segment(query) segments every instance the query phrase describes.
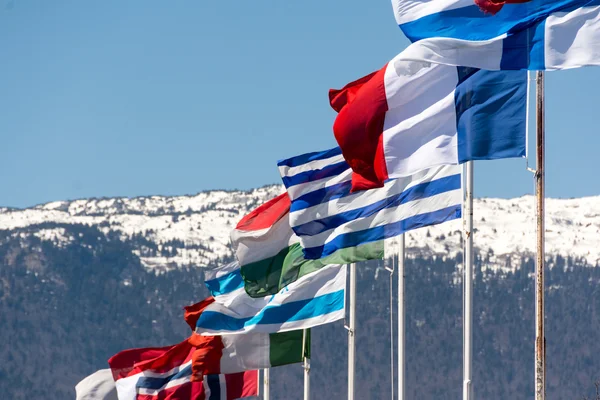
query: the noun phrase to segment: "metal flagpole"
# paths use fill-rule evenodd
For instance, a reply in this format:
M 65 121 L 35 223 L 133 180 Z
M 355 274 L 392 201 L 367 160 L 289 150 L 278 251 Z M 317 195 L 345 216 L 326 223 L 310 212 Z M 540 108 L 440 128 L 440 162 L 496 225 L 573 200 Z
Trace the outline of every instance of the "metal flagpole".
M 537 71 L 536 78 L 536 171 L 535 175 L 536 191 L 537 248 L 536 265 L 536 333 L 535 356 L 535 384 L 536 400 L 545 400 L 545 375 L 546 370 L 545 355 L 545 336 L 544 319 L 545 315 L 544 308 L 544 273 L 545 251 L 544 245 L 545 237 L 545 225 L 544 220 L 545 208 L 545 126 L 544 71 Z
M 355 396 L 355 335 L 356 313 L 356 264 L 352 262 L 349 266 L 350 278 L 349 311 L 348 343 L 348 400 L 354 400 Z
M 263 370 L 263 390 L 264 394 L 263 396 L 263 400 L 269 400 L 270 398 L 270 379 L 269 375 L 270 370 L 267 368 Z
M 404 290 L 405 284 L 404 280 L 405 242 L 405 235 L 403 234 L 399 236 L 398 243 L 398 287 L 398 352 L 398 400 L 405 400 L 405 317 L 405 305 Z
M 307 340 L 307 329 L 303 329 L 303 351 L 304 365 L 303 364 L 304 371 L 304 400 L 310 400 L 310 358 L 306 357 L 307 351 L 306 352 Z
M 257 396 L 260 400 L 261 396 L 261 369 L 258 369 L 257 372 Z
M 463 400 L 473 400 L 472 379 L 472 319 L 473 297 L 473 196 L 473 161 L 470 161 L 463 167 L 466 172 L 466 186 L 464 204 L 464 213 L 465 219 L 464 234 L 465 238 L 464 251 L 463 290 L 464 290 L 463 319 Z

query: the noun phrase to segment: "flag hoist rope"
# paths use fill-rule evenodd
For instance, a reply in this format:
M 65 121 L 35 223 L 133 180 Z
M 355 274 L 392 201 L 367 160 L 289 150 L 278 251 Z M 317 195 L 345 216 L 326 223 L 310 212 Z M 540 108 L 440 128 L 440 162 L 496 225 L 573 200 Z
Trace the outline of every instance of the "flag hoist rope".
M 536 277 L 535 287 L 536 297 L 535 315 L 536 321 L 535 364 L 535 400 L 545 400 L 545 384 L 546 370 L 545 353 L 546 347 L 544 321 L 545 314 L 544 309 L 544 285 L 545 239 L 545 223 L 544 219 L 545 209 L 545 125 L 544 71 L 537 71 L 536 76 L 536 171 L 535 175 L 536 191 L 536 230 L 537 234 Z

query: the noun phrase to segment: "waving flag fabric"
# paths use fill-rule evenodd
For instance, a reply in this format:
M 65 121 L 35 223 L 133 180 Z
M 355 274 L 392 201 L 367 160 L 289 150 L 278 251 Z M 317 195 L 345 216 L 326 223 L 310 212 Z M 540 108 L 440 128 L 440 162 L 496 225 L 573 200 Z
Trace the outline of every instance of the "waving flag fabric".
M 332 128 L 345 159 L 353 170 L 353 190 L 359 190 L 382 186 L 387 179 L 411 175 L 421 170 L 441 165 L 456 164 L 471 160 L 485 160 L 524 156 L 526 144 L 526 113 L 527 73 L 523 71 L 489 71 L 427 63 L 407 61 L 402 52 L 379 71 L 349 84 L 342 89 L 329 91 L 331 106 L 339 113 Z
M 75 388 L 76 394 L 76 400 L 118 400 L 115 383 L 110 369 L 102 369 L 88 376 L 78 383 Z
M 243 217 L 231 234 L 231 240 L 241 267 L 241 275 L 235 271 L 226 285 L 242 285 L 242 279 L 247 294 L 251 297 L 261 297 L 274 295 L 291 283 L 295 282 L 299 278 L 327 266 L 327 260 L 305 260 L 299 240 L 292 230 L 289 221 L 290 200 L 286 192 L 262 205 Z M 216 295 L 221 294 L 221 289 L 208 287 Z M 216 284 L 222 280 L 215 280 Z M 340 263 L 332 261 L 332 264 Z
M 238 374 L 222 375 L 196 375 L 192 373 L 192 355 L 197 349 L 186 340 L 178 345 L 160 348 L 134 349 L 124 351 L 115 355 L 108 361 L 115 381 L 119 400 L 230 400 L 249 397 L 257 395 L 257 371 L 250 371 Z
M 188 341 L 196 348 L 192 358 L 192 373 L 202 375 L 219 373 L 226 374 L 275 367 L 303 361 L 304 356 L 310 357 L 310 330 L 307 330 L 306 338 L 303 331 L 294 331 L 279 333 L 248 333 L 241 335 L 203 336 L 194 333 Z M 205 301 L 186 307 L 185 318 L 186 322 L 194 329 L 200 316 L 209 304 L 215 300 L 211 297 Z
M 410 40 L 416 43 L 408 47 L 406 55 L 408 59 L 443 63 L 448 65 L 467 66 L 493 70 L 512 70 L 516 69 L 547 70 L 565 69 L 591 65 L 600 65 L 600 2 L 595 0 L 421 0 L 392 0 L 395 17 L 401 29 Z
M 308 328 L 336 321 L 344 317 L 345 309 L 346 267 L 338 265 L 328 265 L 316 271 L 301 277 L 274 295 L 266 297 L 250 297 L 245 291 L 239 264 L 235 262 L 205 273 L 205 283 L 215 298 L 215 302 L 206 307 L 197 320 L 196 333 L 203 335 L 222 335 L 254 332 L 267 333 L 284 332 Z
M 376 245 L 383 246 L 383 240 L 417 228 L 441 223 L 461 217 L 462 195 L 460 170 L 458 166 L 443 166 L 421 171 L 408 177 L 388 180 L 382 188 L 351 193 L 351 170 L 342 157 L 339 148 L 307 154 L 278 162 L 279 169 L 291 200 L 290 222 L 295 232 L 299 236 L 307 258 L 331 257 L 352 249 Z

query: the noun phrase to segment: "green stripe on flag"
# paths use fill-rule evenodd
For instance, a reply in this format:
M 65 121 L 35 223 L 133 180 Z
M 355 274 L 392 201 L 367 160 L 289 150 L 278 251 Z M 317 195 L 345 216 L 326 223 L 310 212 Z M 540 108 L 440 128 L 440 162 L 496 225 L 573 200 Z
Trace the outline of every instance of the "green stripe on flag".
M 297 243 L 282 250 L 275 256 L 249 264 L 241 266 L 241 274 L 245 282 L 245 289 L 248 295 L 255 298 L 269 296 L 275 294 L 288 285 L 294 282 L 299 278 L 312 272 L 316 271 L 329 264 L 345 264 L 373 259 L 383 259 L 384 246 L 383 241 L 379 241 L 342 249 L 329 256 L 318 260 L 308 260 L 304 258 L 301 245 Z
M 301 362 L 303 361 L 303 331 L 301 330 L 287 332 L 270 334 L 270 364 L 272 367 L 284 365 Z

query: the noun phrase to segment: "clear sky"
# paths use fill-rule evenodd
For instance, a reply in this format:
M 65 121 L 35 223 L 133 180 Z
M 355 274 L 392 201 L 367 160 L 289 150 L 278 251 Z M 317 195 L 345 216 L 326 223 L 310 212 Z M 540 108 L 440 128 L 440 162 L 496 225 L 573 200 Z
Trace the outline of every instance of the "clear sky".
M 246 189 L 280 181 L 276 164 L 277 159 L 335 146 L 331 128 L 335 115 L 328 105 L 327 92 L 381 67 L 409 44 L 395 24 L 389 0 L 222 1 L 212 0 L 89 0 L 0 0 L 0 205 L 22 207 L 57 200 L 87 197 L 190 194 L 209 189 Z M 598 132 L 600 67 L 547 73 L 547 195 L 551 197 L 576 197 L 600 194 L 597 166 L 600 144 Z M 522 159 L 476 163 L 475 196 L 514 197 L 533 192 L 533 183 Z

